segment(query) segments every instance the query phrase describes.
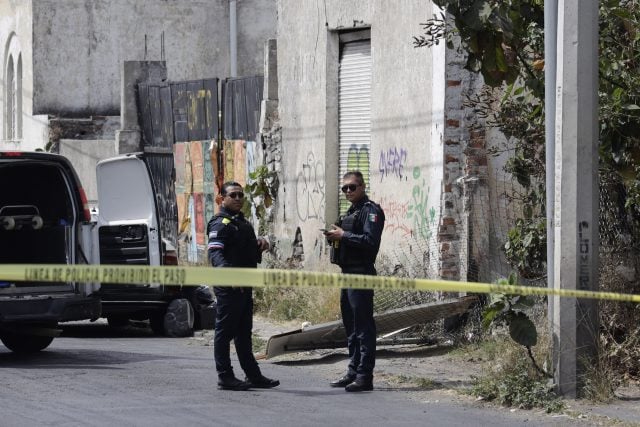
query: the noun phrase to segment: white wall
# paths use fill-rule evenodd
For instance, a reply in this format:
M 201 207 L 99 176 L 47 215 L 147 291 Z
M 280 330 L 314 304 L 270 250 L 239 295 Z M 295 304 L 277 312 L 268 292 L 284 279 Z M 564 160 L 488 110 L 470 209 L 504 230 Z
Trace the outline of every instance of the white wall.
M 30 150 L 44 147 L 49 140 L 47 115 L 67 117 L 88 117 L 92 115 L 120 115 L 120 86 L 122 62 L 126 60 L 167 60 L 168 79 L 181 80 L 217 77 L 223 78 L 229 76 L 229 19 L 228 0 L 63 0 L 5 0 L 0 3 L 0 63 L 4 69 L 9 48 L 20 47 L 23 66 L 23 140 L 18 142 L 3 141 L 5 122 L 0 109 L 0 149 L 15 149 Z M 275 36 L 276 0 L 243 0 L 238 2 L 238 70 L 241 75 L 257 75 L 263 72 L 263 41 Z M 4 85 L 4 70 L 1 70 L 0 86 Z M 0 105 L 4 105 L 3 94 L 0 90 Z
M 169 80 L 198 79 L 208 77 L 226 77 L 229 73 L 229 21 L 228 0 L 182 0 L 168 2 L 164 0 L 66 0 L 34 0 L 34 60 L 35 112 L 65 111 L 69 114 L 113 114 L 120 110 L 120 71 L 124 60 L 166 60 Z M 239 58 L 244 61 L 239 68 L 244 74 L 262 74 L 262 46 L 250 40 L 272 38 L 275 33 L 275 0 L 243 0 L 239 13 Z M 265 22 L 260 24 L 252 23 L 254 18 Z M 164 52 L 161 44 L 164 33 Z
M 23 1 L 14 0 L 0 2 L 0 87 L 4 89 L 5 83 L 7 58 L 10 53 L 16 62 L 18 54 L 22 59 L 22 139 L 17 141 L 4 141 L 5 127 L 4 113 L 5 97 L 4 90 L 0 90 L 0 149 L 7 150 L 31 150 L 43 146 L 43 139 L 48 135 L 44 117 L 32 116 L 33 77 L 31 64 L 32 60 L 32 22 L 31 18 L 32 6 L 32 1 Z
M 116 144 L 114 140 L 84 140 L 62 139 L 59 142 L 59 153 L 69 159 L 73 165 L 78 175 L 86 194 L 88 202 L 92 206 L 97 205 L 98 198 L 97 187 L 96 166 L 99 161 L 108 158 L 116 156 L 118 152 Z
M 438 59 L 440 66 L 435 66 L 432 60 L 433 51 L 426 48 L 414 49 L 411 37 L 421 33 L 420 23 L 433 16 L 432 2 L 421 0 L 401 0 L 390 2 L 382 0 L 354 1 L 327 0 L 325 6 L 318 8 L 315 3 L 296 0 L 278 0 L 278 92 L 283 143 L 283 177 L 278 203 L 276 235 L 282 237 L 282 247 L 293 239 L 297 228 L 301 227 L 305 256 L 305 266 L 312 268 L 326 268 L 326 244 L 318 229 L 335 221 L 337 215 L 336 202 L 338 194 L 336 124 L 338 31 L 355 27 L 371 29 L 372 63 L 372 118 L 370 157 L 371 183 L 369 191 L 372 200 L 380 202 L 387 216 L 381 252 L 392 263 L 400 262 L 409 269 L 421 268 L 429 240 L 437 228 L 440 199 L 442 164 L 442 141 L 436 123 L 443 124 L 443 100 L 434 99 L 434 93 L 442 97 L 443 91 L 434 92 L 433 88 L 445 83 L 432 80 L 434 68 L 441 78 L 444 58 Z M 398 156 L 395 168 L 381 161 L 389 156 Z M 313 171 L 305 182 L 300 183 L 300 178 L 305 171 Z M 441 49 L 435 54 L 445 56 Z

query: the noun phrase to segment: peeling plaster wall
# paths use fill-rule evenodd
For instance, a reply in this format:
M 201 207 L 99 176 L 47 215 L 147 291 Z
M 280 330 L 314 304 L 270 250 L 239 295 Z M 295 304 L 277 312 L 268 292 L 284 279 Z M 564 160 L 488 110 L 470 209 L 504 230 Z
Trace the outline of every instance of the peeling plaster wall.
M 387 220 L 379 259 L 384 258 L 391 264 L 400 264 L 410 272 L 425 276 L 425 260 L 437 258 L 435 245 L 428 246 L 437 233 L 442 183 L 444 100 L 438 99 L 445 91 L 433 89 L 443 85 L 444 53 L 442 49 L 413 48 L 412 37 L 420 33 L 420 23 L 432 17 L 435 10 L 430 1 L 406 0 L 391 2 L 382 0 L 352 1 L 326 0 L 326 7 L 295 0 L 278 0 L 278 83 L 279 113 L 282 136 L 282 181 L 277 206 L 275 233 L 282 241 L 293 242 L 298 226 L 302 234 L 305 268 L 328 269 L 327 244 L 318 229 L 334 222 L 337 216 L 338 181 L 337 150 L 337 103 L 338 31 L 353 28 L 371 28 L 372 61 L 371 145 L 369 155 L 371 176 L 370 197 L 385 208 Z
M 126 60 L 166 60 L 169 80 L 182 80 L 215 77 L 223 78 L 229 75 L 229 1 L 223 0 L 5 0 L 0 3 L 0 59 L 4 68 L 6 60 L 6 49 L 10 36 L 19 41 L 23 57 L 23 141 L 19 143 L 0 141 L 0 148 L 25 150 L 44 147 L 49 138 L 48 115 L 85 118 L 94 115 L 119 115 L 122 62 Z M 263 74 L 262 44 L 265 39 L 274 37 L 276 29 L 276 0 L 243 0 L 238 2 L 238 71 L 241 76 Z M 0 114 L 0 130 L 5 125 Z M 5 78 L 2 70 L 0 79 Z
M 120 94 L 120 71 L 124 60 L 166 60 L 169 80 L 180 80 L 227 76 L 229 72 L 229 12 L 227 0 L 184 0 L 167 2 L 162 0 L 64 0 L 34 0 L 34 60 L 35 112 L 64 111 L 70 114 L 76 113 L 113 114 L 119 112 Z M 238 13 L 239 71 L 247 75 L 262 74 L 262 46 L 252 40 L 271 38 L 275 32 L 275 0 L 244 0 Z

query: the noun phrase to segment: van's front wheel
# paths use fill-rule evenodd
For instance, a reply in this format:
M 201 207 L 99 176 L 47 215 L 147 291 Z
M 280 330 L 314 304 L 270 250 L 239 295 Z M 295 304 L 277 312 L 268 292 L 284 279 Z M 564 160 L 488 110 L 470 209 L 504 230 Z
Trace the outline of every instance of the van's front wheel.
M 32 353 L 40 351 L 48 347 L 55 337 L 50 336 L 41 336 L 11 333 L 3 333 L 0 337 L 0 339 L 5 346 L 12 351 L 18 353 Z

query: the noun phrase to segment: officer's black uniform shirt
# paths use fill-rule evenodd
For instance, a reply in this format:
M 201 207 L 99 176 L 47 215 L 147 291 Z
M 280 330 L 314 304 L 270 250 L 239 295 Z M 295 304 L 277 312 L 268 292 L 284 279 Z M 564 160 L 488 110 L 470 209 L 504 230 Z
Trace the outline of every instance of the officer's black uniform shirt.
M 364 198 L 349 208 L 344 218 L 352 215 L 356 216 L 353 230 L 349 231 L 345 230 L 340 243 L 343 251 L 347 251 L 342 260 L 344 264 L 374 264 L 380 245 L 385 218 L 384 213 L 380 206 L 370 200 L 366 195 Z
M 261 262 L 261 253 L 257 245 L 257 241 L 253 227 L 244 217 L 242 212 L 234 213 L 222 207 L 219 212 L 211 218 L 207 226 L 208 242 L 208 257 L 212 266 L 217 267 L 232 267 L 257 268 L 257 263 Z

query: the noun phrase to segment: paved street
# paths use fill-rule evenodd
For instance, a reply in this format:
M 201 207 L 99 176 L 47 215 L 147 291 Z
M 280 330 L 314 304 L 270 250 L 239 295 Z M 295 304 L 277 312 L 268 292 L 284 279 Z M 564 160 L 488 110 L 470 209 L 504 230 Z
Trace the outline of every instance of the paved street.
M 0 347 L 2 417 L 0 426 L 110 426 L 229 425 L 245 426 L 340 425 L 564 425 L 575 422 L 566 417 L 555 418 L 533 411 L 516 411 L 478 407 L 462 402 L 425 400 L 424 390 L 395 388 L 379 380 L 373 393 L 350 394 L 326 386 L 333 374 L 313 366 L 313 362 L 295 363 L 277 363 L 261 361 L 264 373 L 281 380 L 282 385 L 276 389 L 244 392 L 217 391 L 211 348 L 194 339 L 176 339 L 155 337 L 145 329 L 128 328 L 120 331 L 111 330 L 104 324 L 87 324 L 66 325 L 63 337 L 57 338 L 45 352 L 23 359 Z

